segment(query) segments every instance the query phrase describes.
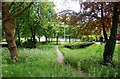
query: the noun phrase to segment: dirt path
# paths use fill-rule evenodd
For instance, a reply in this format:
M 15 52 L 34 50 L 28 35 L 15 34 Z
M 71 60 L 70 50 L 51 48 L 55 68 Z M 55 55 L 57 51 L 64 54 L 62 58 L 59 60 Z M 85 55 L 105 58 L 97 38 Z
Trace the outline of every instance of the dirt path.
M 59 49 L 57 44 L 56 46 L 56 50 L 58 54 L 58 63 L 63 65 L 66 66 L 68 65 L 64 63 L 64 57 L 60 50 Z M 87 73 L 83 71 L 80 72 L 80 77 L 88 77 L 88 73 Z M 76 67 L 72 66 L 71 65 L 71 69 L 75 72 L 76 72 L 77 74 L 78 70 Z
M 60 64 L 64 64 L 64 59 L 63 55 L 59 49 L 57 44 L 56 46 L 56 50 L 58 54 L 58 63 Z

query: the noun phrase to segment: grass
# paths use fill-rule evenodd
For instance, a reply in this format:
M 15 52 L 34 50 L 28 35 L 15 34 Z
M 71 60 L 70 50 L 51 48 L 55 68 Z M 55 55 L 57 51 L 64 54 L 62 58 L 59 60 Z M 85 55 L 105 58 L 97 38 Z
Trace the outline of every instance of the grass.
M 78 74 L 73 72 L 70 68 L 70 65 L 69 65 L 66 67 L 65 67 L 62 65 L 58 64 L 57 59 L 57 54 L 55 48 L 55 46 L 51 45 L 42 45 L 38 46 L 38 47 L 34 49 L 29 49 L 21 48 L 17 49 L 19 50 L 19 55 L 20 57 L 18 62 L 16 64 L 15 62 L 10 60 L 10 56 L 9 55 L 8 50 L 7 48 L 3 48 L 2 51 L 2 77 L 77 77 L 75 76 L 79 77 L 79 75 Z
M 62 45 L 59 47 L 63 54 L 65 58 L 65 62 L 75 66 L 81 71 L 81 70 L 86 72 L 89 73 L 90 78 L 91 77 L 114 77 L 118 76 L 118 46 L 116 46 L 115 52 L 113 58 L 113 64 L 114 62 L 115 66 L 112 65 L 104 66 L 101 64 L 103 55 L 104 48 L 104 44 L 100 45 L 98 44 L 94 44 L 88 47 L 83 49 L 84 48 L 80 49 L 76 49 L 72 50 L 74 49 L 65 48 L 64 45 Z

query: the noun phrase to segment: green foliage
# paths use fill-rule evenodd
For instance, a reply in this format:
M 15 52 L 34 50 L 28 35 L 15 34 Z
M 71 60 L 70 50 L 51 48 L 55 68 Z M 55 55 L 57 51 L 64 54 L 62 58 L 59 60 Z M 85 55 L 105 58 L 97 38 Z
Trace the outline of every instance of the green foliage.
M 71 49 L 75 49 L 84 48 L 89 46 L 95 43 L 87 42 L 76 42 L 74 43 L 74 42 L 69 44 L 63 45 L 66 47 Z
M 93 41 L 99 42 L 100 41 L 99 37 L 95 35 L 87 36 L 82 35 L 80 39 L 81 39 L 82 42 L 95 42 Z
M 70 64 L 76 66 L 81 72 L 81 70 L 84 71 L 88 72 L 90 77 L 114 77 L 119 76 L 118 71 L 118 46 L 116 46 L 115 52 L 113 57 L 113 61 L 114 65 L 111 65 L 105 66 L 101 64 L 102 62 L 103 53 L 104 49 L 104 44 L 101 45 L 95 44 L 91 46 L 84 49 L 76 49 L 72 50 L 67 48 L 64 48 L 64 46 L 60 46 L 60 49 L 64 55 L 65 59 L 65 62 L 70 63 Z
M 18 40 L 14 41 L 17 43 L 15 44 L 19 46 L 19 41 Z M 20 42 L 22 43 L 22 39 Z
M 28 40 L 22 43 L 22 47 L 27 48 L 32 48 L 36 47 L 36 46 L 32 40 L 30 39 L 28 39 Z M 37 43 L 37 40 L 34 42 Z
M 37 47 L 39 45 L 56 45 L 57 42 L 55 41 L 46 41 L 48 42 L 44 41 L 42 42 L 37 43 Z M 58 44 L 60 44 L 60 41 L 58 41 Z
M 40 45 L 42 46 L 37 46 L 37 48 L 33 49 L 27 49 L 21 48 L 17 49 L 19 50 L 19 55 L 20 57 L 18 62 L 16 63 L 14 63 L 14 62 L 10 60 L 8 50 L 5 48 L 2 49 L 2 77 L 79 77 L 79 74 L 74 73 L 70 68 L 70 66 L 69 65 L 65 67 L 62 65 L 58 64 L 57 59 L 57 53 L 54 46 L 52 45 Z
M 53 8 L 54 6 L 52 2 L 35 2 L 33 5 L 20 16 L 17 18 L 17 34 L 19 29 L 20 38 L 21 37 L 28 37 L 32 36 L 33 38 L 34 34 L 36 36 L 42 36 L 53 37 L 53 35 L 55 32 L 53 31 L 57 30 L 52 28 L 54 28 L 54 24 L 52 20 L 52 16 L 53 16 L 55 12 Z M 24 4 L 23 7 L 25 6 Z

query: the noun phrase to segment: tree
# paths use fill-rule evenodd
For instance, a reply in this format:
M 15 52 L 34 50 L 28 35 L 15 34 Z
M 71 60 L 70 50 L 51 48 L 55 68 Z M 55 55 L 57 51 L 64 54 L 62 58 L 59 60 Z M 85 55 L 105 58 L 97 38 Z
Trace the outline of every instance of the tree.
M 67 37 L 69 37 L 69 43 L 70 43 L 70 37 L 74 37 L 74 38 L 77 38 L 78 35 L 78 31 L 77 31 L 78 30 L 76 26 L 77 26 L 77 15 L 78 15 L 75 11 L 72 10 L 64 10 L 56 14 L 58 16 L 55 16 L 60 21 L 58 22 L 59 24 L 64 24 L 64 30 L 65 28 L 67 29 L 65 30 L 66 36 L 65 37 L 67 36 Z M 67 27 L 66 27 L 67 26 Z M 65 40 L 66 40 L 66 39 Z
M 27 11 L 22 14 L 22 16 L 20 16 L 24 22 L 22 25 L 23 25 L 23 30 L 21 27 L 22 31 L 21 29 L 22 35 L 24 37 L 31 37 L 32 41 L 35 45 L 36 39 L 35 41 L 35 37 L 36 35 L 39 39 L 39 43 L 40 41 L 40 37 L 42 36 L 46 36 L 47 38 L 52 35 L 51 32 L 53 29 L 52 30 L 53 26 L 53 23 L 51 17 L 53 14 L 54 13 L 53 4 L 52 2 L 43 2 L 45 3 L 41 2 L 37 2 L 33 4 L 32 7 L 30 7 Z M 21 24 L 20 22 L 19 24 Z
M 114 4 L 113 9 L 112 23 L 112 26 L 109 39 L 106 43 L 104 51 L 103 58 L 104 64 L 111 63 L 112 61 L 112 59 L 115 47 L 116 43 L 116 38 L 118 25 L 119 17 L 119 10 L 118 12 L 119 7 L 118 7 L 120 4 L 117 2 L 112 3 Z
M 10 52 L 11 58 L 12 59 L 16 60 L 17 62 L 18 58 L 18 52 L 16 44 L 14 38 L 15 33 L 16 23 L 15 24 L 16 20 L 15 21 L 16 17 L 20 15 L 28 9 L 33 3 L 34 2 L 29 3 L 29 5 L 28 5 L 22 9 L 20 11 L 19 8 L 20 7 L 24 4 L 22 3 L 18 3 L 20 4 L 12 2 L 10 3 L 3 2 L 2 5 L 2 10 L 3 22 L 3 26 L 5 33 L 6 40 L 8 44 L 8 48 Z
M 52 35 L 53 32 L 51 31 L 55 30 L 53 28 L 53 23 L 54 25 L 52 17 L 54 15 L 55 11 L 53 8 L 54 6 L 52 2 L 43 2 L 45 3 L 40 3 L 39 8 L 40 6 L 39 10 L 40 9 L 39 11 L 41 11 L 37 13 L 39 13 L 38 18 L 39 18 L 41 22 L 40 21 L 41 28 L 45 31 L 41 31 L 44 36 L 45 36 L 46 40 L 47 43 L 48 38 L 52 37 L 53 33 Z M 40 34 L 40 33 L 39 32 L 39 34 Z
M 85 2 L 81 4 L 81 7 L 83 11 L 82 11 L 84 18 L 85 16 L 87 20 L 89 18 L 87 17 L 94 19 L 100 20 L 100 25 L 103 31 L 103 34 L 106 42 L 108 40 L 107 33 L 108 31 L 109 33 L 109 29 L 111 25 L 111 21 L 112 9 L 113 6 L 111 2 Z
M 24 23 L 23 19 L 22 21 L 23 17 L 24 16 L 20 16 L 16 18 L 16 27 L 17 25 L 16 30 L 16 34 L 15 32 L 16 35 L 14 36 L 17 36 L 17 40 L 16 41 L 18 46 L 21 46 L 21 36 L 22 30 Z

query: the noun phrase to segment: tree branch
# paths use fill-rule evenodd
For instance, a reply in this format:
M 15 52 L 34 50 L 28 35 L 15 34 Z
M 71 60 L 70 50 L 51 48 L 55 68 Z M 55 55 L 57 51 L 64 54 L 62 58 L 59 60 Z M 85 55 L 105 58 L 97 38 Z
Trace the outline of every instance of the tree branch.
M 11 8 L 11 7 L 16 3 L 14 1 L 10 3 L 9 8 L 10 10 Z
M 14 18 L 15 18 L 27 10 L 33 3 L 34 2 L 30 2 L 30 4 L 23 9 L 21 10 L 17 13 L 12 16 Z
M 23 5 L 24 2 L 20 2 L 22 3 L 20 4 L 16 7 L 15 8 L 12 12 L 11 10 L 11 14 L 13 12 L 18 8 Z
M 98 19 L 100 19 L 100 17 L 94 15 L 90 16 Z

